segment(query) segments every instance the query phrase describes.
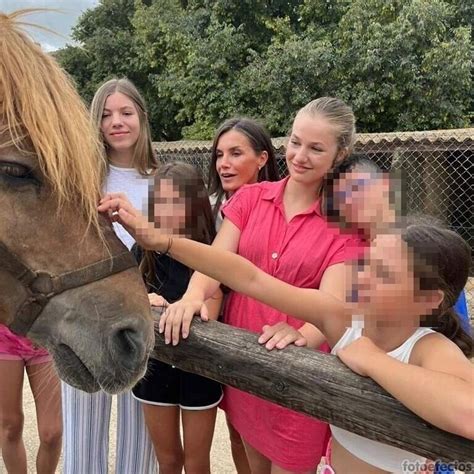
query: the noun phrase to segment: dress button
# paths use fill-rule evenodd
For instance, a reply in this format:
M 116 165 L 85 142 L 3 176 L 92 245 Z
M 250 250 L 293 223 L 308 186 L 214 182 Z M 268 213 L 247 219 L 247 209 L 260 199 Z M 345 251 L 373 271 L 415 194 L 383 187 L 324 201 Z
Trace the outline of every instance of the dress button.
M 271 256 L 272 258 L 272 259 L 276 260 L 278 258 L 278 254 L 277 252 L 273 252 Z

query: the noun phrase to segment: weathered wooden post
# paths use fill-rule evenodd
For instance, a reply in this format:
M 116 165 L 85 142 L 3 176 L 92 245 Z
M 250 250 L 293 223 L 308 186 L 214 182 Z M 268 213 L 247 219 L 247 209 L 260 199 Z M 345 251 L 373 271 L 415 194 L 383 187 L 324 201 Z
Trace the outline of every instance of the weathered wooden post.
M 257 343 L 257 335 L 213 321 L 205 323 L 197 319 L 193 322 L 191 335 L 177 346 L 165 345 L 162 335 L 157 334 L 154 357 L 188 371 L 200 374 L 251 393 L 281 405 L 312 416 L 371 439 L 395 446 L 431 459 L 441 459 L 447 462 L 456 461 L 474 461 L 474 442 L 456 435 L 450 434 L 432 426 L 412 413 L 371 380 L 358 376 L 340 362 L 336 357 L 308 349 L 291 346 L 281 351 L 268 351 Z

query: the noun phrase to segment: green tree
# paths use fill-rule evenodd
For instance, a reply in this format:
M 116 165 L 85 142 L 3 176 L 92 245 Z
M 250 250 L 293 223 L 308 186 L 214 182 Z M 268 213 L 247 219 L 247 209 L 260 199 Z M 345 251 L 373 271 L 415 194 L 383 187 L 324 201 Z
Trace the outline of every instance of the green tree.
M 81 93 L 88 101 L 101 81 L 113 76 L 127 76 L 138 86 L 147 101 L 154 139 L 210 138 L 216 126 L 228 116 L 245 114 L 262 118 L 275 136 L 285 134 L 297 109 L 313 98 L 323 95 L 337 95 L 352 104 L 358 119 L 358 130 L 368 132 L 419 129 L 461 127 L 469 124 L 470 91 L 472 87 L 471 25 L 473 6 L 463 0 L 259 0 L 101 0 L 98 6 L 83 13 L 73 33 L 81 47 L 69 46 L 55 55 L 76 80 Z
M 286 135 L 296 111 L 308 102 L 316 97 L 331 94 L 331 72 L 334 67 L 335 55 L 334 49 L 328 41 L 324 40 L 316 41 L 293 34 L 284 41 L 278 39 L 272 42 L 264 57 L 254 55 L 253 60 L 243 72 L 240 78 L 240 87 L 242 100 L 245 105 L 245 111 L 253 116 L 259 117 L 264 120 L 272 134 L 276 136 Z
M 470 58 L 469 34 L 466 27 L 454 25 L 454 9 L 442 0 L 407 0 L 387 3 L 383 0 L 355 0 L 340 21 L 337 37 L 337 73 L 339 82 L 338 93 L 352 104 L 356 112 L 360 129 L 364 131 L 383 131 L 459 127 L 467 125 L 467 111 L 470 82 L 469 70 Z
M 82 15 L 73 31 L 73 39 L 80 43 L 81 47 L 67 46 L 56 54 L 59 61 L 62 65 L 74 78 L 82 96 L 89 104 L 98 87 L 102 82 L 113 77 L 128 77 L 138 88 L 144 96 L 149 110 L 150 122 L 154 139 L 158 140 L 179 138 L 180 132 L 174 121 L 175 112 L 172 104 L 156 95 L 153 79 L 157 71 L 157 65 L 152 62 L 142 60 L 137 51 L 140 45 L 135 26 L 133 22 L 137 8 L 135 0 L 102 0 L 97 7 L 88 10 Z
M 90 54 L 82 47 L 68 45 L 62 49 L 51 53 L 62 66 L 67 71 L 71 74 L 81 95 L 88 104 L 91 100 L 95 90 L 95 84 L 91 83 L 92 67 Z
M 293 2 L 252 0 L 239 1 L 231 0 L 193 0 L 186 2 L 168 0 L 154 2 L 148 7 L 141 7 L 137 13 L 135 23 L 142 47 L 140 56 L 151 62 L 158 61 L 163 65 L 162 71 L 153 78 L 156 88 L 180 108 L 175 118 L 185 138 L 209 138 L 213 135 L 216 125 L 230 115 L 248 113 L 239 79 L 241 72 L 255 56 L 265 52 L 272 39 L 272 20 L 287 15 L 296 21 L 297 7 L 302 1 Z

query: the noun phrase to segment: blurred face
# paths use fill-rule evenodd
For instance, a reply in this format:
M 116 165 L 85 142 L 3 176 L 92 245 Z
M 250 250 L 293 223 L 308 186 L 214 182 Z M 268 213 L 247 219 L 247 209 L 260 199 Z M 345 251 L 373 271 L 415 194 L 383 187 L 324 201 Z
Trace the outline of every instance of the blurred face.
M 179 188 L 174 185 L 172 180 L 163 178 L 156 183 L 154 193 L 154 224 L 164 233 L 172 235 L 181 236 L 185 236 L 186 220 L 186 200 L 181 195 Z
M 286 158 L 289 173 L 292 179 L 299 182 L 310 185 L 318 185 L 337 160 L 343 157 L 338 152 L 338 146 L 335 128 L 323 117 L 311 117 L 305 114 L 299 114 L 295 119 L 287 147 Z
M 390 201 L 390 189 L 388 180 L 381 173 L 353 170 L 341 176 L 339 180 L 334 184 L 334 193 L 335 205 L 344 221 L 359 228 L 366 228 L 374 230 L 379 227 L 382 222 L 386 224 L 393 223 L 388 221 L 394 218 L 394 213 L 390 212 L 391 208 Z
M 357 311 L 365 316 L 365 321 L 375 321 L 381 326 L 395 326 L 419 325 L 419 316 L 426 314 L 439 306 L 443 295 L 438 291 L 426 291 L 420 292 L 413 270 L 413 259 L 411 251 L 399 234 L 383 234 L 376 237 L 371 246 L 368 257 L 364 262 L 359 263 L 352 273 L 352 295 Z
M 216 169 L 221 181 L 223 189 L 226 193 L 231 194 L 238 190 L 243 185 L 257 182 L 259 169 L 264 166 L 268 158 L 267 152 L 256 153 L 252 147 L 248 138 L 241 132 L 235 130 L 231 130 L 222 134 L 217 143 L 217 150 Z
M 119 92 L 115 92 L 106 99 L 101 125 L 101 130 L 105 140 L 112 150 L 118 152 L 122 152 L 133 151 L 135 145 L 139 137 L 140 127 L 138 112 L 134 103 L 129 97 Z

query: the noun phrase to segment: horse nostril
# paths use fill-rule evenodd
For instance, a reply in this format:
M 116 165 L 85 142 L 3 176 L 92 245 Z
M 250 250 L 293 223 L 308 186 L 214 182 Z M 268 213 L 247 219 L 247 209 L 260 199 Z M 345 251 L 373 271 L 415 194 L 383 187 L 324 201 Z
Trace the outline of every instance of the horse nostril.
M 111 337 L 111 350 L 120 359 L 121 363 L 130 369 L 134 369 L 139 364 L 143 361 L 145 351 L 145 347 L 143 334 L 132 327 L 126 327 L 117 330 Z
M 136 351 L 138 342 L 137 339 L 137 335 L 136 331 L 129 329 L 118 330 L 116 335 L 117 343 L 120 347 L 123 353 L 132 354 Z

